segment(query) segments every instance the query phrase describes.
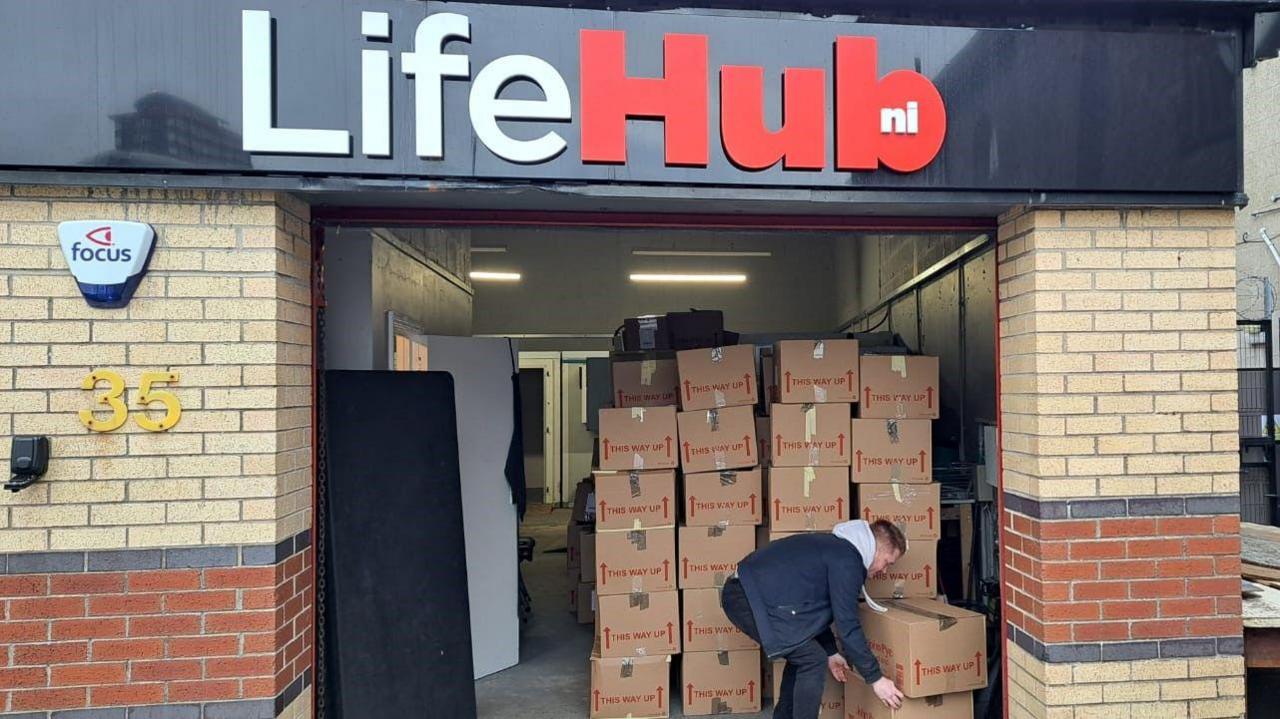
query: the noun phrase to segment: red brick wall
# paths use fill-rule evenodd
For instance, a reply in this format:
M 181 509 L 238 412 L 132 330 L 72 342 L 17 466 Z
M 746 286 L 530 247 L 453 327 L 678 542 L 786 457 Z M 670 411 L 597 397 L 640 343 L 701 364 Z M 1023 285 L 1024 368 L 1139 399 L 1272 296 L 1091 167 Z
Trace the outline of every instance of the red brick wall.
M 310 665 L 312 653 L 312 615 L 311 550 L 307 549 L 274 566 L 75 573 L 0 575 L 0 710 L 8 712 L 274 698 Z

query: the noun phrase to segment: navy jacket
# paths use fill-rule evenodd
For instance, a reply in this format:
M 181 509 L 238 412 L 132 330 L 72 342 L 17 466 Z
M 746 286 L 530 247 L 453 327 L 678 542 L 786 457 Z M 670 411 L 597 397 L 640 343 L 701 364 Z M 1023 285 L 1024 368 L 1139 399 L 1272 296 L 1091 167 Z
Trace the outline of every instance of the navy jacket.
M 752 610 L 765 652 L 771 659 L 780 657 L 811 640 L 818 640 L 831 656 L 837 651 L 830 627 L 833 621 L 840 634 L 844 656 L 868 684 L 882 677 L 879 663 L 868 647 L 859 619 L 859 598 L 867 574 L 861 555 L 851 543 L 833 534 L 814 533 L 796 535 L 778 540 L 751 554 L 738 564 L 738 576 Z

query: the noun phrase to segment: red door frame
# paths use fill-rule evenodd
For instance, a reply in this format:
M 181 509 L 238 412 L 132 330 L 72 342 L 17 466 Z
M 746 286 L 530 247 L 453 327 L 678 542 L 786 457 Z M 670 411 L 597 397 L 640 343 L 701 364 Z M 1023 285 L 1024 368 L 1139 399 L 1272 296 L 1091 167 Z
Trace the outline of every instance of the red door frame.
M 725 229 L 779 231 L 920 232 L 996 232 L 999 224 L 992 218 L 947 217 L 739 214 L 567 212 L 537 211 L 431 210 L 402 208 L 313 207 L 311 211 L 312 368 L 312 540 L 319 542 L 318 487 L 315 477 L 319 452 L 317 392 L 320 344 L 316 319 L 325 302 L 323 280 L 323 238 L 326 227 L 353 226 L 482 226 L 542 227 L 549 226 L 658 229 Z M 1009 717 L 1007 631 L 1006 621 L 1008 594 L 1004 587 L 1005 534 L 1003 487 L 999 285 L 999 262 L 997 256 L 995 281 L 995 355 L 997 446 L 997 510 L 1001 573 L 1001 644 L 1002 716 Z M 317 553 L 312 549 L 313 622 L 318 622 L 321 608 L 316 605 Z M 318 678 L 318 646 L 312 646 L 312 676 Z M 318 690 L 312 685 L 313 714 L 317 712 Z M 319 633 L 313 630 L 313 642 L 320 642 Z

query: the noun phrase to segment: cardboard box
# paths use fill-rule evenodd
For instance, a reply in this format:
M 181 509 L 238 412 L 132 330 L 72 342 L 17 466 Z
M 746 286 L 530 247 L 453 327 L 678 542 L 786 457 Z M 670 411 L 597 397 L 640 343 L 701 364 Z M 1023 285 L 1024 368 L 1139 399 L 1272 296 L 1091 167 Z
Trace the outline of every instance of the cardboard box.
M 583 525 L 580 529 L 578 546 L 579 550 L 579 581 L 593 584 L 596 580 L 596 534 L 593 527 L 589 525 Z
M 579 624 L 592 624 L 595 620 L 597 608 L 597 598 L 594 584 L 579 583 L 571 590 L 572 598 L 575 604 L 574 609 Z
M 845 719 L 844 711 L 845 701 L 844 696 L 845 686 L 827 672 L 826 682 L 819 712 L 818 719 Z M 765 682 L 769 706 L 776 706 L 781 690 L 782 677 L 786 663 L 784 659 L 766 663 L 765 668 L 766 677 Z M 862 683 L 855 671 L 848 681 Z
M 763 411 L 767 414 L 772 403 L 780 402 L 774 353 L 772 346 L 761 349 L 760 376 L 762 405 Z
M 882 670 L 908 697 L 921 698 L 939 694 L 980 689 L 987 685 L 985 618 L 980 614 L 932 600 L 904 599 L 891 602 L 883 614 L 864 605 L 860 610 L 861 622 L 870 648 L 880 661 Z
M 592 656 L 591 663 L 590 719 L 629 719 L 633 717 L 668 717 L 670 700 L 670 655 L 643 657 L 607 658 Z
M 780 404 L 771 406 L 770 423 L 770 465 L 775 467 L 788 466 L 849 466 L 852 453 L 849 435 L 851 428 L 851 406 L 847 404 L 828 403 L 824 404 Z
M 684 503 L 685 523 L 690 526 L 737 525 L 759 525 L 762 521 L 762 508 L 765 503 L 761 468 L 688 474 L 684 478 Z
M 772 466 L 767 471 L 767 492 L 770 530 L 779 532 L 829 531 L 837 524 L 848 519 L 851 506 L 848 468 L 842 467 L 784 467 Z
M 887 708 L 875 695 L 870 686 L 861 681 L 850 681 L 843 685 L 845 708 L 843 719 L 973 719 L 974 703 L 971 692 L 963 692 L 940 694 L 923 698 L 906 698 L 898 710 Z
M 678 405 L 679 378 L 674 355 L 663 356 L 658 353 L 637 353 L 633 354 L 615 354 L 611 359 L 611 368 L 614 408 L 673 406 Z
M 932 421 L 921 419 L 870 419 L 856 418 L 851 421 L 853 483 L 888 483 L 893 482 L 928 483 L 933 481 L 932 452 Z
M 894 355 L 865 355 L 861 357 L 860 374 L 859 416 L 865 418 L 934 419 L 939 418 L 939 364 L 938 357 Z
M 671 349 L 671 341 L 668 321 L 666 315 L 650 315 L 633 318 L 624 319 L 622 338 L 624 351 L 642 351 L 665 350 Z
M 829 339 L 825 340 L 786 340 L 776 343 L 774 354 L 776 368 L 779 403 L 824 403 L 829 402 L 854 403 L 858 401 L 859 383 L 859 343 L 854 339 Z
M 727 617 L 721 606 L 720 589 L 710 588 L 706 589 L 690 589 L 682 591 L 683 617 L 683 648 L 684 652 L 759 649 L 759 645 L 735 626 Z
M 749 526 L 707 527 L 686 527 L 679 527 L 679 585 L 681 589 L 718 588 L 735 572 L 739 561 L 755 550 L 755 529 Z
M 604 471 L 593 471 L 596 488 L 596 527 L 598 531 L 657 528 L 674 526 L 678 503 L 675 470 L 663 470 L 643 471 L 633 470 L 628 472 Z
M 940 540 L 941 509 L 940 504 L 940 484 L 898 484 L 855 484 L 857 498 L 855 515 L 868 522 L 885 519 L 901 528 L 908 540 Z
M 875 599 L 901 597 L 934 599 L 938 593 L 938 574 L 936 561 L 937 549 L 937 541 L 921 540 L 908 540 L 908 550 L 897 562 L 886 570 L 867 578 L 865 588 L 868 595 Z
M 595 654 L 604 657 L 647 656 L 681 653 L 680 600 L 677 591 L 660 591 L 597 596 L 595 631 Z
M 756 549 L 762 548 L 775 541 L 781 539 L 799 534 L 805 534 L 810 532 L 800 532 L 778 531 L 773 530 L 768 526 L 757 527 L 756 538 Z
M 672 407 L 634 407 L 625 409 L 603 408 L 599 410 L 600 468 L 610 470 L 674 469 L 678 466 L 676 410 Z
M 757 650 L 737 650 L 735 651 L 697 652 L 686 653 L 683 657 L 680 687 L 683 692 L 683 708 L 685 716 L 756 713 L 761 709 L 761 653 Z
M 759 456 L 757 450 L 754 415 L 751 406 L 738 406 L 719 409 L 682 412 L 678 415 L 680 462 L 685 474 L 752 467 L 757 465 Z
M 759 466 L 766 467 L 770 465 L 770 421 L 768 416 L 757 416 L 755 420 L 756 426 L 757 448 L 757 456 L 759 459 Z
M 575 488 L 573 507 L 571 517 L 571 522 L 586 523 L 594 522 L 595 516 L 594 481 L 590 476 L 579 481 Z
M 736 406 L 753 406 L 758 402 L 754 345 L 739 345 L 734 346 L 688 350 L 677 352 L 681 408 L 687 411 Z
M 597 595 L 603 596 L 636 592 L 658 592 L 676 589 L 675 528 L 601 532 L 596 535 L 594 568 Z

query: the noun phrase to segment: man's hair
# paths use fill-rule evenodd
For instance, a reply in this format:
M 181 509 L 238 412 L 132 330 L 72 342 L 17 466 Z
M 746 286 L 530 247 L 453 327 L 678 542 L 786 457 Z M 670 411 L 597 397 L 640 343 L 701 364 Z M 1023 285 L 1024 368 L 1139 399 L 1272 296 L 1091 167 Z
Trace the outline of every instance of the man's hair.
M 885 543 L 897 551 L 900 555 L 906 552 L 907 546 L 907 542 L 905 536 L 900 528 L 885 519 L 878 519 L 870 525 L 871 529 L 875 536 L 878 543 Z

